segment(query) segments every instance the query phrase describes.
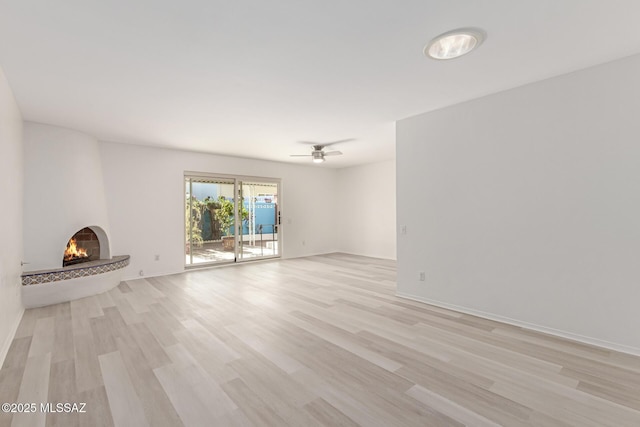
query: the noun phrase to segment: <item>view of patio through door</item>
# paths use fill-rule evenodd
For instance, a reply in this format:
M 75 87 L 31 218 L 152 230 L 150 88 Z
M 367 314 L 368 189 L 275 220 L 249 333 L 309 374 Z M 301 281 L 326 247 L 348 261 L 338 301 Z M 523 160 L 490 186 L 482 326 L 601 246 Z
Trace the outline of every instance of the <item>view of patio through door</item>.
M 257 258 L 276 257 L 280 255 L 280 248 L 278 236 L 279 207 L 278 203 L 279 181 L 274 179 L 250 178 L 223 176 L 202 176 L 185 174 L 185 265 L 190 266 L 234 262 Z

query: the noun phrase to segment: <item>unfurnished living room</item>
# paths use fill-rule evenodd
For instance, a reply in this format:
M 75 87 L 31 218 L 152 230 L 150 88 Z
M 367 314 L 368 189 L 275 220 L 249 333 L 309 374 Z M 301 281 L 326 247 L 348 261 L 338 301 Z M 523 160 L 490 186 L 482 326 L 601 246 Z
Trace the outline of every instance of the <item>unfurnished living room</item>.
M 0 426 L 640 426 L 640 79 L 640 2 L 595 0 L 219 1 L 87 1 L 0 0 Z

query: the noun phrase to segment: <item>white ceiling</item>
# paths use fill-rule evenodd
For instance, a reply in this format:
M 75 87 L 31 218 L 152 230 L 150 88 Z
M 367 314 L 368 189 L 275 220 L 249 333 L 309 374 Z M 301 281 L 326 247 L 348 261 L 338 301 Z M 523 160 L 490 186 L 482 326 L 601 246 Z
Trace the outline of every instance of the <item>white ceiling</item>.
M 611 0 L 261 0 L 0 0 L 0 61 L 25 119 L 76 129 L 104 140 L 151 145 L 307 164 L 307 158 L 289 158 L 289 154 L 311 152 L 299 140 L 323 142 L 351 138 L 356 140 L 333 146 L 345 155 L 330 158 L 321 167 L 342 167 L 394 158 L 395 120 L 640 52 L 640 0 Z M 489 36 L 479 50 L 451 62 L 425 59 L 421 49 L 433 37 L 448 30 L 471 26 L 483 29 Z

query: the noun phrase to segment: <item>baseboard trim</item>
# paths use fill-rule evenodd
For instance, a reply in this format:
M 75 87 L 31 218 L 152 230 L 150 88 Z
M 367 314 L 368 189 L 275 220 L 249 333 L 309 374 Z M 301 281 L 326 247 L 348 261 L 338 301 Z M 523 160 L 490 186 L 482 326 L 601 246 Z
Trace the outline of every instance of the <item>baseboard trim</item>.
M 20 323 L 24 314 L 25 309 L 21 307 L 21 311 L 14 322 L 10 330 L 10 333 L 5 340 L 0 349 L 0 368 L 2 368 L 7 355 Z
M 317 256 L 328 255 L 338 253 L 335 251 L 331 251 L 327 252 L 322 252 L 314 253 L 302 254 L 291 256 L 283 256 L 282 260 L 283 259 L 297 259 L 311 257 Z
M 281 257 L 275 256 L 274 257 L 270 257 L 251 259 L 240 262 L 231 261 L 218 264 L 209 264 L 200 266 L 196 265 L 196 266 L 185 267 L 185 269 L 168 272 L 155 273 L 142 276 L 123 277 L 122 281 L 133 281 L 135 280 L 166 276 L 198 271 L 211 269 L 215 269 L 259 263 L 263 263 L 277 261 L 285 259 Z
M 343 253 L 349 255 L 360 256 L 370 258 L 380 259 L 393 261 L 397 261 L 397 257 L 390 257 L 367 254 L 352 252 L 351 252 L 340 251 L 335 253 Z
M 522 321 L 465 307 L 433 300 L 415 295 L 400 292 L 396 292 L 396 296 L 418 302 L 424 303 L 451 310 L 479 317 L 512 325 L 574 341 L 632 355 L 636 356 L 640 356 L 640 348 L 629 346 L 569 332 Z
M 287 256 L 285 253 L 278 256 L 263 258 L 237 263 L 232 261 L 223 263 L 218 265 L 214 264 L 209 264 L 201 266 L 197 266 L 186 268 L 179 270 L 156 273 L 140 276 L 138 275 L 124 276 L 122 281 L 131 281 L 139 279 L 158 277 L 184 273 L 191 271 L 196 271 L 205 269 L 226 267 L 247 264 L 245 263 L 264 262 L 279 260 L 296 259 L 338 253 L 335 251 L 331 251 L 327 252 L 323 252 L 303 254 L 291 256 Z M 357 253 L 352 255 L 358 255 Z
M 158 277 L 171 275 L 183 273 L 190 270 L 182 270 L 178 271 L 172 272 L 157 273 L 141 276 L 122 277 L 122 282 L 127 281 L 132 281 L 140 279 L 144 279 Z

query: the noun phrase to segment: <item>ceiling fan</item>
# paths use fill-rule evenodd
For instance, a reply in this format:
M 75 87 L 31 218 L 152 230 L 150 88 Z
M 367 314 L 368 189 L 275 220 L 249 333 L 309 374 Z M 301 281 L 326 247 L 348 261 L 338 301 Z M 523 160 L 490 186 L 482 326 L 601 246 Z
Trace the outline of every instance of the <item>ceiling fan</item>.
M 320 143 L 305 141 L 298 141 L 301 143 L 306 144 L 310 144 L 312 147 L 312 154 L 293 154 L 289 156 L 294 157 L 312 157 L 312 161 L 315 163 L 320 163 L 324 162 L 326 156 L 331 156 L 342 155 L 343 153 L 339 151 L 324 151 L 325 148 L 332 145 L 345 142 L 351 141 L 354 139 L 346 139 L 325 143 Z

